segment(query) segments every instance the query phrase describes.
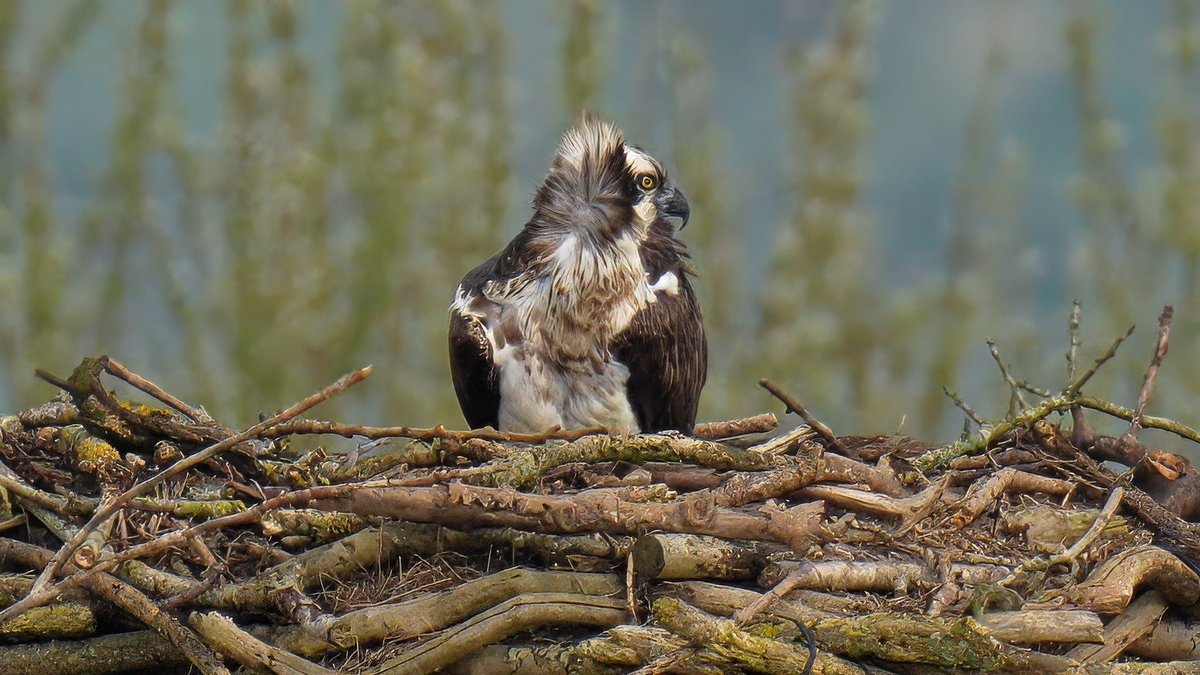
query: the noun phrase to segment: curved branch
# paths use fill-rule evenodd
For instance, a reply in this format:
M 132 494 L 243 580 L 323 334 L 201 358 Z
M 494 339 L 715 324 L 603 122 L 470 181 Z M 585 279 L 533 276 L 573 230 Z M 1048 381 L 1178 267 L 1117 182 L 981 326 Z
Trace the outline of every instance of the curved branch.
M 499 642 L 517 633 L 545 626 L 583 625 L 608 628 L 622 623 L 627 616 L 624 600 L 565 593 L 541 593 L 518 596 L 443 632 L 439 635 L 369 673 L 375 675 L 386 673 L 390 675 L 419 674 L 434 672 L 472 654 L 485 646 Z

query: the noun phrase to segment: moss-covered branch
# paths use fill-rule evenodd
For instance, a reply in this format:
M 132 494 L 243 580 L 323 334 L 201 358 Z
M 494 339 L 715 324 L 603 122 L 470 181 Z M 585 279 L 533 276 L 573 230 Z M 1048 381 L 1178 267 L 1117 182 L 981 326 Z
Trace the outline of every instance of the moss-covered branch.
M 10 675 L 45 675 L 50 672 L 59 675 L 105 675 L 185 666 L 188 661 L 173 644 L 153 631 L 145 631 L 114 634 L 73 641 L 66 640 L 5 646 L 0 646 L 0 671 Z

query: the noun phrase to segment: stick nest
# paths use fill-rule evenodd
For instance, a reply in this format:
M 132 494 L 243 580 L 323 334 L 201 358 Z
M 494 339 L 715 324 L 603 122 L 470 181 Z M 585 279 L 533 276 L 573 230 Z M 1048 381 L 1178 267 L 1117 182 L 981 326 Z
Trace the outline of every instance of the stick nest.
M 1082 396 L 1078 387 L 1028 403 L 958 443 L 936 448 L 905 437 L 837 437 L 774 385 L 763 385 L 811 423 L 782 433 L 772 415 L 698 427 L 696 435 L 612 436 L 592 430 L 531 435 L 357 426 L 305 419 L 303 413 L 366 376 L 363 370 L 244 432 L 236 432 L 112 360 L 88 359 L 67 379 L 39 373 L 63 389 L 55 401 L 0 420 L 0 555 L 6 572 L 0 576 L 0 673 L 102 673 L 157 669 L 304 673 L 343 672 L 704 673 L 737 672 L 1140 672 L 1151 664 L 1200 658 L 1200 629 L 1193 623 L 1200 587 L 1194 566 L 1200 547 L 1187 515 L 1195 510 L 1195 471 L 1185 459 L 1144 448 L 1133 436 L 1099 437 L 1085 425 L 1083 407 L 1125 410 Z M 316 448 L 316 433 L 358 439 Z M 1135 469 L 1117 476 L 1102 461 L 1119 460 Z M 1143 402 L 1127 416 L 1144 425 Z M 1055 419 L 1074 415 L 1069 433 Z

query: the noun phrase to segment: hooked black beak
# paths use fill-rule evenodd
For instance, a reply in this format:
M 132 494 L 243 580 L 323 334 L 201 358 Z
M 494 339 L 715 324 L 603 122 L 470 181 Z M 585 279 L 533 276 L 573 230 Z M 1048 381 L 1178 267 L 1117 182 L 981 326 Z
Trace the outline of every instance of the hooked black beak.
M 658 208 L 660 216 L 679 218 L 681 222 L 679 229 L 683 229 L 687 225 L 690 215 L 690 207 L 686 196 L 682 190 L 674 186 L 670 186 L 660 192 Z

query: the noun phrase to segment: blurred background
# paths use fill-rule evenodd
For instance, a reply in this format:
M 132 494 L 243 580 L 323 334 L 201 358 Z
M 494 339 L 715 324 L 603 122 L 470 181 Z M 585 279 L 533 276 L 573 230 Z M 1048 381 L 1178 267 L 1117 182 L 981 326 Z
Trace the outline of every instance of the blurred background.
M 1057 390 L 1066 383 L 1067 318 L 1074 298 L 1082 301 L 1084 366 L 1132 322 L 1140 329 L 1089 389 L 1096 395 L 1132 406 L 1153 348 L 1156 316 L 1165 302 L 1178 308 L 1170 352 L 1150 412 L 1200 423 L 1200 17 L 1196 2 L 805 1 L 736 3 L 717 0 L 292 1 L 2 0 L 0 9 L 0 412 L 49 399 L 54 390 L 31 376 L 37 366 L 65 376 L 84 355 L 105 353 L 229 422 L 243 424 L 306 395 L 352 367 L 375 364 L 374 377 L 317 414 L 352 422 L 463 426 L 447 375 L 445 311 L 460 277 L 519 231 L 562 131 L 586 108 L 618 122 L 629 138 L 668 164 L 692 200 L 693 221 L 683 233 L 694 255 L 711 344 L 710 377 L 700 416 L 711 421 L 780 408 L 755 383 L 771 377 L 841 433 L 902 432 L 940 441 L 958 436 L 964 419 L 941 389 L 951 386 L 984 417 L 1003 417 L 1011 399 L 984 341 L 993 337 L 1019 379 Z

